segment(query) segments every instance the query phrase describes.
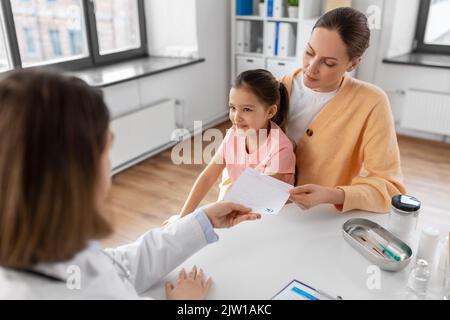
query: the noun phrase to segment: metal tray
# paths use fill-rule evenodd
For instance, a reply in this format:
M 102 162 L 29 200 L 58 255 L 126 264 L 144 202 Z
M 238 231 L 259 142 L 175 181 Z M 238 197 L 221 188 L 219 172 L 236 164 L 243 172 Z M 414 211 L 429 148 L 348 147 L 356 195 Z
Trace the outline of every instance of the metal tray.
M 397 271 L 406 267 L 410 262 L 412 255 L 412 249 L 405 243 L 390 232 L 374 222 L 366 219 L 354 218 L 344 223 L 343 228 L 343 235 L 347 242 L 370 261 L 384 270 L 393 271 Z

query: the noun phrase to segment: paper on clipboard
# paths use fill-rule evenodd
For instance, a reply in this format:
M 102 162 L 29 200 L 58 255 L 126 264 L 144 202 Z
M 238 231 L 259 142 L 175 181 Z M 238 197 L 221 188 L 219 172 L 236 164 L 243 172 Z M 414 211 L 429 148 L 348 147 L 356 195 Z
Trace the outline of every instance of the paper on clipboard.
M 273 215 L 278 213 L 283 208 L 289 197 L 289 190 L 293 188 L 293 186 L 271 177 L 260 173 L 254 169 L 247 168 L 234 183 L 224 198 L 224 200 L 234 202 L 245 206 L 252 209 L 253 212 Z
M 335 297 L 331 295 L 320 290 L 314 288 L 306 284 L 294 279 L 274 296 L 271 300 L 313 300 L 311 301 L 318 300 L 342 300 L 342 297 L 338 296 Z

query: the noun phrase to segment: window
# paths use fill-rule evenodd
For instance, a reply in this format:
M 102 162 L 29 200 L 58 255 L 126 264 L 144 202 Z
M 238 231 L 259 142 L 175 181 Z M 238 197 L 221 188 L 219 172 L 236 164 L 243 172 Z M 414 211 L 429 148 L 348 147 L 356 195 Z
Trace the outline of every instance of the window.
M 10 44 L 10 51 L 13 67 L 26 67 L 46 65 L 56 65 L 70 69 L 75 69 L 147 55 L 144 9 L 144 0 L 1 0 L 1 4 L 4 14 L 6 34 Z M 9 50 L 4 49 L 6 54 Z
M 77 55 L 82 54 L 83 50 L 83 41 L 81 32 L 77 30 L 69 30 L 70 47 L 72 56 L 73 55 Z
M 450 7 L 450 0 L 421 0 L 420 4 L 418 21 L 416 33 L 416 40 L 415 51 L 420 52 L 450 54 L 450 21 L 449 17 Z
M 0 72 L 2 72 L 8 70 L 12 68 L 12 63 L 8 52 L 7 35 L 6 35 L 4 22 L 3 13 L 1 9 L 0 11 Z
M 50 30 L 50 36 L 52 47 L 52 56 L 56 58 L 62 56 L 62 52 L 60 38 L 60 34 L 58 30 Z
M 131 49 L 135 49 L 141 47 L 140 38 L 139 22 L 137 1 L 119 0 L 95 0 L 96 12 L 96 24 L 99 42 L 100 55 L 105 55 L 116 52 L 125 51 Z
M 27 27 L 26 26 L 23 30 L 26 40 L 27 48 L 28 53 L 31 54 L 35 53 L 34 39 L 32 33 L 32 29 Z
M 90 22 L 92 26 L 90 35 L 93 40 L 94 58 L 97 63 L 107 62 L 147 54 L 146 45 L 146 38 L 144 10 L 143 0 L 92 0 L 92 4 L 93 8 Z

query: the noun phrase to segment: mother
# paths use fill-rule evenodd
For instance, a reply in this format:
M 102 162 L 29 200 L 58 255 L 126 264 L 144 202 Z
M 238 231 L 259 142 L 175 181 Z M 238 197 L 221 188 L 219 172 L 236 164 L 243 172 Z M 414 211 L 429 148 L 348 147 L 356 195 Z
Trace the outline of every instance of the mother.
M 369 45 L 370 35 L 366 15 L 352 8 L 338 8 L 327 13 L 320 18 L 315 25 L 303 56 L 303 67 L 292 74 L 284 77 L 282 81 L 288 89 L 291 98 L 288 134 L 297 144 L 296 154 L 297 160 L 297 187 L 292 190 L 290 200 L 304 208 L 308 208 L 324 203 L 334 204 L 338 210 L 345 212 L 354 209 L 378 212 L 385 212 L 389 210 L 390 200 L 393 195 L 406 192 L 402 180 L 399 152 L 393 119 L 387 95 L 376 86 L 355 79 L 345 74 L 354 70 L 360 64 L 363 54 Z

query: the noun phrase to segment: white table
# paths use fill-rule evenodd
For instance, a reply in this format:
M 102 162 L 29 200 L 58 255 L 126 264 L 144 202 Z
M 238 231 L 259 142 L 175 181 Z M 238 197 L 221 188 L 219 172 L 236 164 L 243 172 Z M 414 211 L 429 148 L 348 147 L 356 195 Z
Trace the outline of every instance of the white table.
M 369 289 L 366 283 L 373 271 L 369 267 L 373 264 L 349 245 L 342 236 L 342 225 L 350 218 L 367 218 L 387 228 L 388 214 L 376 214 L 358 211 L 347 214 L 338 213 L 331 205 L 321 205 L 305 212 L 294 204 L 286 205 L 277 216 L 263 216 L 261 220 L 254 222 L 246 222 L 233 228 L 217 231 L 220 237 L 219 241 L 201 250 L 180 266 L 189 269 L 194 265 L 202 268 L 207 276 L 212 276 L 213 282 L 208 299 L 260 299 L 264 300 L 269 299 L 291 281 L 295 279 L 334 295 L 339 295 L 346 299 L 408 299 L 406 284 L 410 270 L 414 263 L 414 259 L 405 269 L 396 272 L 380 271 L 380 289 Z M 164 285 L 165 280 L 175 281 L 181 268 L 177 268 L 164 279 L 149 290 L 147 294 L 157 299 L 165 299 Z M 442 221 L 441 231 L 450 230 L 450 221 Z M 428 298 L 438 298 L 430 288 Z

